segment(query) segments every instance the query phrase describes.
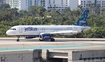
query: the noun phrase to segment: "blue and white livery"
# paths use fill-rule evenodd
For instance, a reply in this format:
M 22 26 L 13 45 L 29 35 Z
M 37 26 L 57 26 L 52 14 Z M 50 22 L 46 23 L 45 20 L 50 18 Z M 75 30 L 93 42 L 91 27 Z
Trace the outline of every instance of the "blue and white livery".
M 51 41 L 55 41 L 55 38 L 54 40 L 53 35 L 71 35 L 79 33 L 89 29 L 91 28 L 88 26 L 87 25 L 87 20 L 86 20 L 88 17 L 89 10 L 85 10 L 80 17 L 77 22 L 73 25 L 20 25 L 11 27 L 9 30 L 7 30 L 6 34 L 9 35 L 13 36 L 17 36 L 18 37 L 17 41 L 19 41 L 19 37 L 21 36 L 25 36 L 26 39 L 38 37 L 36 36 L 39 36 L 39 40 L 42 41 L 50 40 Z

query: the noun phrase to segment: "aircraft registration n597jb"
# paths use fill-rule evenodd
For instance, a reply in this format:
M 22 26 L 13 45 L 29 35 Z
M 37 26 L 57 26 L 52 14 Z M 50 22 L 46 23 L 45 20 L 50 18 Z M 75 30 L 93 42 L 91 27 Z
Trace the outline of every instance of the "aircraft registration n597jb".
M 55 41 L 55 38 L 54 40 L 53 35 L 71 35 L 79 33 L 89 29 L 91 28 L 88 26 L 87 25 L 87 20 L 86 20 L 88 17 L 89 10 L 85 10 L 77 21 L 74 25 L 19 25 L 11 27 L 9 30 L 7 30 L 6 34 L 12 36 L 17 36 L 17 38 L 18 36 L 17 41 L 19 41 L 20 36 L 23 36 L 27 39 L 34 38 L 38 36 L 39 36 L 39 41 L 45 41 L 50 40 L 51 41 Z

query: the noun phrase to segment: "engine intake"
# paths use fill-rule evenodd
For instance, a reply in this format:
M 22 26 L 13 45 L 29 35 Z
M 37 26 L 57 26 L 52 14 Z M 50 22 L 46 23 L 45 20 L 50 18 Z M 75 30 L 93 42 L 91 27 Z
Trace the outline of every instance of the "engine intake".
M 54 38 L 50 35 L 52 34 L 40 34 L 40 36 L 39 40 L 42 41 L 55 41 L 55 39 L 52 39 Z

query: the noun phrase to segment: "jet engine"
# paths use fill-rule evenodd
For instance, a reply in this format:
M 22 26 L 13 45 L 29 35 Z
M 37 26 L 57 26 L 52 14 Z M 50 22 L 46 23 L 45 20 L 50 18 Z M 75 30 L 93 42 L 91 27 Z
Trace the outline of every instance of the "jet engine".
M 39 39 L 41 41 L 55 41 L 55 39 L 50 35 L 52 34 L 40 34 Z

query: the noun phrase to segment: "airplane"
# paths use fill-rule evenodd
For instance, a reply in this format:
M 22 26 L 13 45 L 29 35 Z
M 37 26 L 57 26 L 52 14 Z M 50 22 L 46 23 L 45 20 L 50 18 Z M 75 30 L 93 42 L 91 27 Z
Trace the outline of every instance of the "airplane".
M 18 38 L 17 37 L 17 42 L 21 41 L 20 40 L 20 38 L 19 40 L 20 36 L 24 36 L 27 40 L 28 39 L 34 38 L 38 36 L 39 37 L 39 41 L 48 41 L 46 40 L 54 42 L 52 41 L 55 41 L 54 36 L 55 35 L 71 35 L 86 31 L 87 30 L 91 28 L 88 26 L 87 25 L 87 21 L 89 10 L 85 10 L 74 25 L 19 25 L 11 27 L 10 29 L 6 31 L 6 34 L 12 36 L 17 36 Z

